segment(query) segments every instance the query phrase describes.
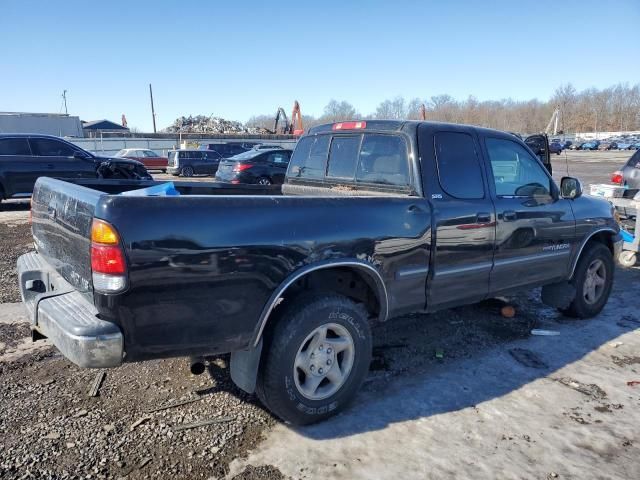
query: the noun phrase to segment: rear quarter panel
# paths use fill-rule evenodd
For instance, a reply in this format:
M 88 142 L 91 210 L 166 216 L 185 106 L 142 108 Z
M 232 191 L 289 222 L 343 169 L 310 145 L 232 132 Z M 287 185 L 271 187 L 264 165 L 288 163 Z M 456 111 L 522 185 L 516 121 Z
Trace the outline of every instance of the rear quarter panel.
M 96 305 L 105 316 L 116 314 L 124 332 L 129 359 L 162 356 L 226 352 L 243 348 L 250 342 L 261 312 L 270 296 L 287 276 L 304 266 L 329 260 L 358 259 L 373 265 L 380 273 L 388 286 L 391 311 L 412 295 L 424 301 L 424 278 L 405 283 L 395 281 L 396 273 L 403 268 L 429 265 L 430 214 L 417 215 L 408 207 L 421 199 L 406 197 L 306 197 L 299 196 L 173 197 L 112 197 L 104 197 L 95 214 L 115 225 L 123 239 L 130 268 L 130 286 L 128 291 L 114 297 L 96 295 Z

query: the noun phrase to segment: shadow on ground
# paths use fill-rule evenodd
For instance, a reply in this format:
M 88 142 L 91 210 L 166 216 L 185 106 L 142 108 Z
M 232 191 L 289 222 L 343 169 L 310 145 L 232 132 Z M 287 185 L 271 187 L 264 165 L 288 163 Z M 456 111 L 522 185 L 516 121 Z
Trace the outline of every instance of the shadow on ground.
M 512 320 L 501 317 L 496 305 L 489 302 L 477 305 L 449 310 L 432 315 L 419 315 L 395 319 L 376 329 L 373 360 L 369 378 L 353 404 L 343 414 L 316 425 L 295 429 L 299 434 L 316 439 L 339 438 L 382 429 L 393 423 L 409 421 L 471 407 L 516 390 L 528 383 L 544 377 L 554 378 L 554 372 L 574 362 L 623 334 L 640 327 L 640 316 L 636 315 L 635 299 L 627 293 L 640 288 L 640 267 L 633 270 L 618 270 L 613 293 L 605 309 L 598 317 L 588 320 L 569 319 L 540 303 L 538 291 L 514 298 L 517 314 Z M 531 336 L 531 328 L 552 330 L 560 333 L 555 336 Z

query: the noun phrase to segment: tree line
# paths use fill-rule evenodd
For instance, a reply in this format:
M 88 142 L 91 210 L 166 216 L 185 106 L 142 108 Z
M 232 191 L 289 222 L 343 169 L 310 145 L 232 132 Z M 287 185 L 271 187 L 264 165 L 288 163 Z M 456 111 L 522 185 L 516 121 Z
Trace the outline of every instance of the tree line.
M 557 88 L 551 98 L 546 101 L 535 99 L 520 101 L 509 99 L 480 101 L 473 95 L 464 100 L 458 100 L 447 94 L 435 95 L 425 99 L 417 97 L 407 100 L 400 96 L 382 101 L 374 112 L 362 115 L 350 102 L 331 99 L 319 117 L 303 115 L 305 128 L 315 125 L 353 119 L 420 119 L 421 106 L 425 105 L 425 116 L 427 120 L 469 124 L 509 131 L 530 133 L 544 130 L 555 109 L 560 108 L 558 129 L 567 133 L 583 132 L 640 130 L 640 84 L 632 85 L 621 83 L 604 89 L 590 88 L 578 92 L 572 84 L 568 83 Z M 258 115 L 250 118 L 246 126 L 273 129 L 275 115 Z

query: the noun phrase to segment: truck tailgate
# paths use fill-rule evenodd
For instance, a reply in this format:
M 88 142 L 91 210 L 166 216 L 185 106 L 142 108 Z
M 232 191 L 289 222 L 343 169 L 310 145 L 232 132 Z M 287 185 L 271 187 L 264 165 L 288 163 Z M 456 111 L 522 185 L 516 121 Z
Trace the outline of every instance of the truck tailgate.
M 80 293 L 92 294 L 90 248 L 90 236 L 92 220 L 96 205 L 103 193 L 74 184 L 50 178 L 42 177 L 37 180 L 32 197 L 32 226 L 34 241 L 38 252 L 50 266 Z

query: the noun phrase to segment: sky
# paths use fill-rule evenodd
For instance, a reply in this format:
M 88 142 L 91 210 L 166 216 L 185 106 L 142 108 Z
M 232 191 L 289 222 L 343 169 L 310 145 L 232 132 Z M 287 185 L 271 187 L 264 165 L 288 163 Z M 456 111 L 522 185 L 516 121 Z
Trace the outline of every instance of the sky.
M 274 114 L 280 105 L 289 113 L 294 100 L 299 100 L 303 114 L 319 115 L 330 99 L 347 100 L 362 114 L 372 113 L 381 101 L 398 96 L 426 98 L 445 93 L 461 100 L 473 95 L 480 100 L 549 98 L 559 85 L 570 82 L 579 90 L 592 87 L 603 88 L 622 82 L 640 83 L 640 0 L 529 1 L 417 0 L 295 2 L 111 0 L 107 2 L 88 1 L 2 0 L 0 22 L 0 111 L 62 112 L 62 92 L 66 89 L 69 113 L 87 121 L 105 118 L 119 122 L 124 112 L 130 127 L 153 131 L 148 86 L 152 83 L 158 129 L 165 128 L 181 115 L 213 115 L 244 122 L 254 114 Z

